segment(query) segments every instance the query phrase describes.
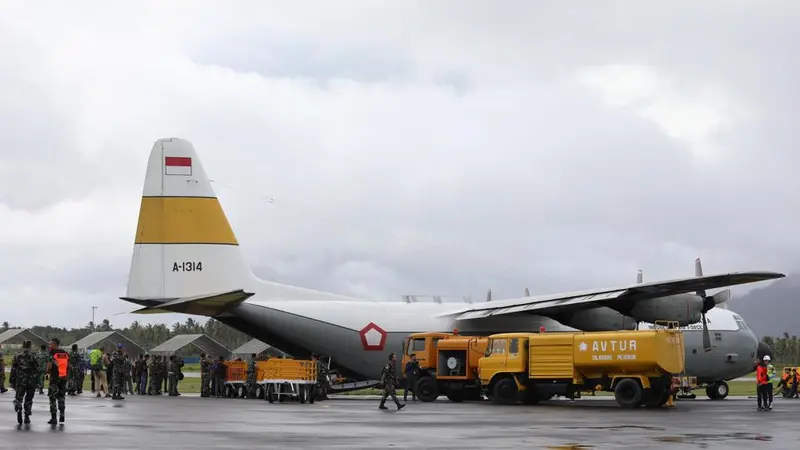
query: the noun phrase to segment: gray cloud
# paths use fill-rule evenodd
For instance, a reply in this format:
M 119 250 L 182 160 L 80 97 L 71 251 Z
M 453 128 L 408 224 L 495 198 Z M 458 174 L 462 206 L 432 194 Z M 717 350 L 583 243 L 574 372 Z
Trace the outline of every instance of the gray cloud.
M 146 161 L 153 140 L 178 135 L 195 143 L 248 258 L 261 277 L 335 292 L 384 298 L 409 293 L 483 296 L 490 286 L 496 297 L 518 295 L 526 285 L 538 293 L 629 283 L 641 267 L 647 280 L 692 275 L 692 259 L 702 256 L 707 272 L 755 269 L 791 271 L 798 266 L 797 166 L 798 60 L 797 2 L 733 5 L 728 2 L 641 4 L 606 2 L 568 9 L 557 3 L 504 3 L 504 7 L 446 2 L 370 6 L 301 2 L 269 7 L 253 2 L 232 10 L 212 1 L 189 12 L 151 2 L 122 9 L 97 3 L 96 17 L 54 3 L 48 13 L 11 1 L 0 6 L 0 172 L 0 299 L 20 304 L 5 315 L 15 324 L 85 325 L 95 304 L 103 316 L 133 309 L 122 302 Z M 137 316 L 109 316 L 114 324 L 129 323 Z

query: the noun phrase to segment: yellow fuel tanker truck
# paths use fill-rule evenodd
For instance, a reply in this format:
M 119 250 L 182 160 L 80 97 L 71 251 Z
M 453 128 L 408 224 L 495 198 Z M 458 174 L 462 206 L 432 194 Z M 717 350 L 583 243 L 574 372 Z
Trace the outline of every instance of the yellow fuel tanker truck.
M 478 362 L 478 374 L 483 392 L 495 403 L 508 404 L 520 402 L 534 404 L 557 395 L 574 398 L 582 392 L 605 391 L 614 393 L 617 403 L 624 408 L 634 408 L 643 405 L 653 407 L 664 405 L 672 392 L 672 377 L 684 371 L 684 347 L 683 334 L 677 329 L 678 323 L 662 323 L 656 329 L 643 331 L 527 333 L 511 333 L 491 335 L 484 356 Z

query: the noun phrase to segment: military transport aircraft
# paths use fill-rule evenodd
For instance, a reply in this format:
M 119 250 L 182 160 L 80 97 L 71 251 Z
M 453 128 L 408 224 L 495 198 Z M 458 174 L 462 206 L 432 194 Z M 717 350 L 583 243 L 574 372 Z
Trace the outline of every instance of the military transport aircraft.
M 181 313 L 212 317 L 297 357 L 306 357 L 312 352 L 330 356 L 335 368 L 372 380 L 377 379 L 390 351 L 402 352 L 404 337 L 414 332 L 429 331 L 449 332 L 456 328 L 464 334 L 485 334 L 539 329 L 540 324 L 551 319 L 577 329 L 589 331 L 632 329 L 640 322 L 677 321 L 683 326 L 691 326 L 702 319 L 728 298 L 727 294 L 706 295 L 705 290 L 784 277 L 781 273 L 761 271 L 704 276 L 540 296 L 530 296 L 455 306 L 447 303 L 413 303 L 372 301 L 260 280 L 256 277 L 244 258 L 232 229 L 192 144 L 176 137 L 155 141 L 148 161 L 126 295 L 121 299 L 143 306 L 134 313 Z M 712 339 L 704 321 L 702 327 L 704 348 L 694 349 L 698 355 L 749 334 L 740 332 Z M 750 359 L 750 354 L 734 357 L 729 364 L 741 364 Z M 711 327 L 726 320 L 711 316 Z

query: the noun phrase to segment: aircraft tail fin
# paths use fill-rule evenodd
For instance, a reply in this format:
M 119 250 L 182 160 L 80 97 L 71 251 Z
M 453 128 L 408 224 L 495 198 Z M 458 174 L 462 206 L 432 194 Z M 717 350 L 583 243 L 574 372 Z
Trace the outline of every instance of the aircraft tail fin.
M 187 302 L 193 304 L 191 310 L 211 311 L 215 308 L 200 307 L 200 300 L 223 295 L 226 301 L 217 299 L 210 303 L 232 307 L 242 295 L 242 301 L 255 293 L 265 299 L 298 300 L 343 299 L 347 297 L 259 280 L 255 275 L 245 259 L 236 237 L 192 144 L 178 137 L 156 140 L 149 156 L 126 294 L 122 299 L 145 307 L 141 312 L 153 313 L 155 305 L 171 306 L 171 312 L 193 312 L 176 310 L 178 300 L 183 305 L 179 309 L 188 309 Z M 239 296 L 226 294 L 240 292 Z
M 245 288 L 252 288 L 254 277 L 243 256 L 231 227 L 192 144 L 182 139 L 169 138 L 156 141 L 149 156 L 129 276 L 126 299 L 148 300 L 149 303 Z

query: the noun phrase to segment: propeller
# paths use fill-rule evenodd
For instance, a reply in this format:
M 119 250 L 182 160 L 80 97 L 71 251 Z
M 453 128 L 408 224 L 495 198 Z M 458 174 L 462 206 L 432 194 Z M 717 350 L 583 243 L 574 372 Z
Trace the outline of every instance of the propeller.
M 702 319 L 703 329 L 703 343 L 704 351 L 707 352 L 712 350 L 711 340 L 706 317 L 707 312 L 718 305 L 721 305 L 722 308 L 727 309 L 727 302 L 730 298 L 730 290 L 727 289 L 711 296 L 707 296 L 705 289 L 701 289 L 696 292 L 696 294 L 703 299 Z M 695 277 L 703 277 L 702 265 L 699 257 L 695 261 Z

